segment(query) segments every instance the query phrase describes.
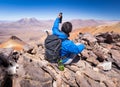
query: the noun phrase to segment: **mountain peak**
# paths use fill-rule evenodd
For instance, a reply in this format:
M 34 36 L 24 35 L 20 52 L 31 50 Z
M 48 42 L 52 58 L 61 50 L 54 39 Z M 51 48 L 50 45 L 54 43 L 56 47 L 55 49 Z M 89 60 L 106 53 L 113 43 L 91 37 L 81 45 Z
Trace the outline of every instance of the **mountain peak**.
M 22 50 L 23 48 L 23 47 L 27 44 L 19 38 L 15 36 L 11 36 L 8 40 L 0 44 L 0 48 L 12 48 L 16 50 Z
M 38 24 L 39 22 L 36 18 L 32 17 L 34 18 L 23 18 L 17 21 L 18 23 L 23 24 Z
M 15 40 L 23 41 L 21 39 L 15 36 L 11 36 L 10 39 Z

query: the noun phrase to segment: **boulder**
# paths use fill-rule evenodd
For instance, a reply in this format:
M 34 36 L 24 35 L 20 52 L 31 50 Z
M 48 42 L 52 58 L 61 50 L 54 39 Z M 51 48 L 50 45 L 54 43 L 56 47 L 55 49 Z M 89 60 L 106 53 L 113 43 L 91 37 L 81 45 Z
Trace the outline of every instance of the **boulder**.
M 118 67 L 120 68 L 120 52 L 116 50 L 110 50 L 110 55 L 111 53 L 112 59 L 113 61 L 111 62 L 114 62 L 117 66 Z
M 24 52 L 30 53 L 33 54 L 31 53 L 34 48 L 33 46 L 27 44 L 27 45 L 24 46 L 23 49 Z
M 7 58 L 12 55 L 12 54 L 14 50 L 11 48 L 0 48 L 0 53 L 3 54 L 4 59 L 5 58 Z
M 88 44 L 92 46 L 97 42 L 97 39 L 95 37 L 88 33 L 85 33 L 82 37 L 81 39 L 85 41 L 87 41 Z
M 112 62 L 104 62 L 99 64 L 96 66 L 104 70 L 111 70 L 112 68 Z
M 119 46 L 120 48 L 120 42 L 118 42 L 117 41 L 116 46 Z
M 75 75 L 76 77 L 77 84 L 81 87 L 91 87 L 87 80 L 85 79 L 83 74 L 79 71 L 77 71 Z

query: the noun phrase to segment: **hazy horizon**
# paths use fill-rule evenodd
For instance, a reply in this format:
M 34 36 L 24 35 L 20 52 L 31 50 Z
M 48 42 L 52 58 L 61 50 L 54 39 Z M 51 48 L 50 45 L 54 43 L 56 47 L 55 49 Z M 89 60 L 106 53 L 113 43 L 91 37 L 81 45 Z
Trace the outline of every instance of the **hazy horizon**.
M 6 20 L 8 19 L 4 20 L 1 20 L 0 18 L 0 22 L 14 22 L 24 19 L 30 19 L 34 18 L 39 21 L 54 21 L 55 19 L 56 18 L 52 19 L 45 19 L 33 17 L 23 17 L 25 18 L 21 18 L 12 20 Z M 120 21 L 120 19 L 116 20 L 108 19 L 84 19 L 80 18 L 82 19 L 78 18 L 74 18 L 72 19 L 63 19 L 63 21 L 67 21 L 78 20 L 87 21 L 85 20 L 90 20 L 103 21 Z

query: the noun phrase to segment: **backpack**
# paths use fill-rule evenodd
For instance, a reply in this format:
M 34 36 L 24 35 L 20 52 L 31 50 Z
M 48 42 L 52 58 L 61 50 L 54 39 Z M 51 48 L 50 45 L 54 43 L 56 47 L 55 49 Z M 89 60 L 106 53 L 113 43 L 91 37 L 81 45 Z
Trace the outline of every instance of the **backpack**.
M 60 54 L 61 44 L 62 40 L 59 38 L 57 37 L 59 36 L 53 35 L 48 35 L 47 38 L 46 38 L 44 43 L 45 47 L 45 59 L 49 61 L 50 62 L 57 62 L 60 58 Z

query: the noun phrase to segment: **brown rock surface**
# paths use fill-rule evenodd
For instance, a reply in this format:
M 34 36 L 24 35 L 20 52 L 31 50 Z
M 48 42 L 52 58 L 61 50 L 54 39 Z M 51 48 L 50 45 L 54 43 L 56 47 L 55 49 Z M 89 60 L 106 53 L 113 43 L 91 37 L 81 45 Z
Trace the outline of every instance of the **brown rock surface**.
M 12 84 L 13 85 L 8 87 L 119 87 L 120 83 L 120 61 L 120 57 L 119 42 L 120 44 L 119 40 L 113 37 L 112 38 L 113 40 L 108 43 L 109 42 L 101 41 L 97 41 L 99 40 L 97 36 L 92 36 L 96 40 L 88 40 L 90 39 L 86 37 L 86 39 L 78 38 L 80 40 L 76 40 L 76 42 L 82 41 L 80 42 L 85 42 L 86 48 L 80 55 L 79 53 L 80 59 L 77 63 L 73 62 L 72 64 L 68 65 L 65 66 L 65 70 L 64 71 L 60 71 L 58 68 L 58 65 L 54 63 L 50 63 L 44 59 L 44 48 L 43 44 L 37 45 L 39 44 L 35 44 L 31 46 L 28 46 L 25 50 L 25 48 L 21 51 L 16 52 L 12 51 L 14 50 L 0 49 L 0 53 L 1 53 L 8 56 L 5 57 L 8 58 L 8 61 L 12 61 L 18 64 L 20 66 L 19 67 L 16 74 L 11 76 Z M 7 74 L 6 73 L 4 70 L 6 69 L 1 62 L 0 71 L 0 82 L 1 82 L 5 81 L 4 79 Z M 97 66 L 98 65 L 105 62 L 112 62 L 112 64 L 111 69 L 107 70 L 102 69 Z M 99 37 L 104 38 L 105 41 L 106 39 L 107 38 L 103 36 L 106 35 L 103 33 L 99 35 L 101 36 Z M 93 45 L 89 44 L 90 41 L 95 42 Z M 115 35 L 114 33 L 110 33 L 111 36 Z M 102 61 L 99 60 L 102 59 Z M 1 86 L 2 84 L 0 83 L 0 84 Z M 16 75 L 17 73 L 17 77 Z

